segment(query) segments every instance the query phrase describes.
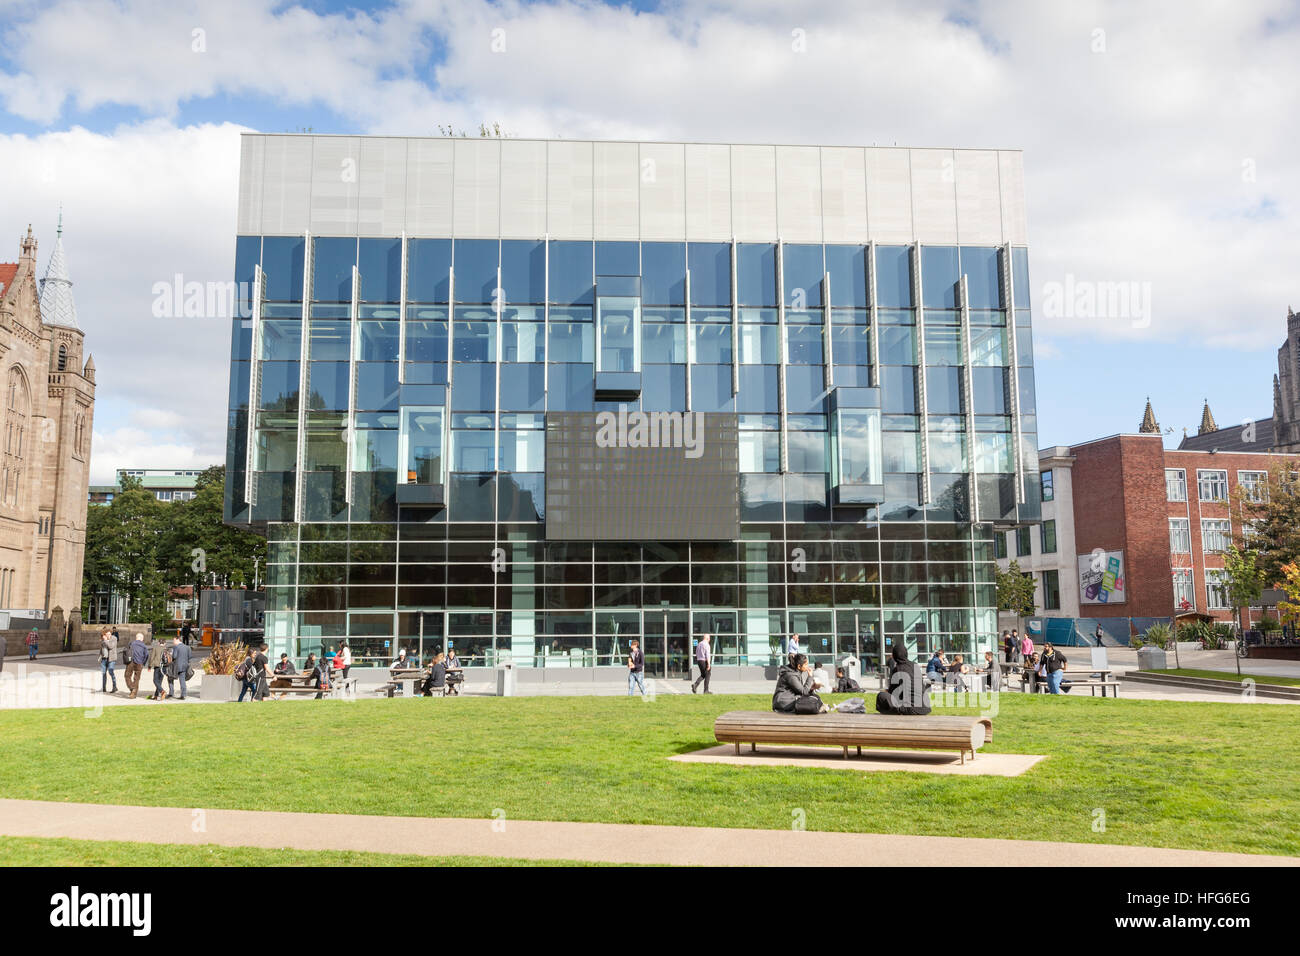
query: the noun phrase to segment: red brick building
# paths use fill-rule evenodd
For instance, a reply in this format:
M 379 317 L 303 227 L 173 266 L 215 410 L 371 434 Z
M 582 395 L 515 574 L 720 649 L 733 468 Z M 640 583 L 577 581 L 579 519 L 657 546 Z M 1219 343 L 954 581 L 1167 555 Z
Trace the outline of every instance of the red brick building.
M 1167 617 L 1182 611 L 1197 611 L 1228 622 L 1235 618 L 1217 578 L 1223 567 L 1223 550 L 1242 534 L 1242 512 L 1234 497 L 1237 487 L 1263 485 L 1272 462 L 1300 462 L 1300 456 L 1236 451 L 1166 450 L 1159 434 L 1128 434 L 1104 438 L 1071 447 L 1075 554 L 1082 579 L 1088 555 L 1099 555 L 1093 564 L 1104 565 L 1108 556 L 1122 555 L 1122 600 L 1105 606 L 1082 604 L 1082 615 L 1102 613 L 1135 617 Z

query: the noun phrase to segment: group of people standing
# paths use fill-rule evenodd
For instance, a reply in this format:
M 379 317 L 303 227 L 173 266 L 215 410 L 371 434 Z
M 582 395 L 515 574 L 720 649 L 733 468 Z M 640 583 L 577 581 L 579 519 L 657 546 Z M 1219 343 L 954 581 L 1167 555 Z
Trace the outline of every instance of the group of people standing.
M 169 643 L 160 635 L 155 635 L 152 642 L 147 641 L 142 633 L 137 633 L 126 649 L 125 681 L 129 699 L 137 698 L 141 678 L 146 671 L 153 673 L 154 691 L 146 700 L 163 700 L 167 698 L 185 700 L 187 695 L 187 683 L 193 676 L 191 648 L 183 642 L 179 631 Z M 101 693 L 109 693 L 108 682 L 112 682 L 111 694 L 118 692 L 115 668 L 118 655 L 119 636 L 116 628 L 104 628 L 100 633 L 99 662 L 101 678 Z M 167 680 L 167 693 L 163 692 L 163 680 Z M 180 693 L 175 693 L 178 681 Z

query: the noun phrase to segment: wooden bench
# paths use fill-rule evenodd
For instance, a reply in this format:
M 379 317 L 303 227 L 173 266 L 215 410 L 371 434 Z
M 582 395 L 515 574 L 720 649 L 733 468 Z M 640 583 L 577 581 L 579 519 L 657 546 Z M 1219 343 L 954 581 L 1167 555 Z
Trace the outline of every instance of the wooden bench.
M 1069 684 L 1071 689 L 1085 686 L 1091 688 L 1091 696 L 1096 697 L 1096 688 L 1101 687 L 1103 697 L 1106 697 L 1106 689 L 1111 687 L 1113 696 L 1117 698 L 1120 682 L 1110 677 L 1095 679 L 1088 678 L 1082 679 L 1074 679 L 1066 677 L 1064 682 Z M 1039 677 L 1035 689 L 1039 693 L 1050 693 L 1046 679 Z M 1066 693 L 1063 688 L 1062 693 Z
M 750 743 L 752 752 L 756 752 L 758 743 L 802 745 L 833 745 L 841 747 L 847 759 L 849 746 L 856 747 L 859 756 L 863 746 L 931 750 L 958 750 L 963 765 L 967 751 L 974 758 L 977 749 L 993 739 L 991 718 L 975 716 L 899 716 L 872 714 L 840 714 L 798 715 L 759 711 L 731 711 L 716 717 L 714 728 L 715 738 L 722 743 L 733 743 L 738 755 L 741 743 Z

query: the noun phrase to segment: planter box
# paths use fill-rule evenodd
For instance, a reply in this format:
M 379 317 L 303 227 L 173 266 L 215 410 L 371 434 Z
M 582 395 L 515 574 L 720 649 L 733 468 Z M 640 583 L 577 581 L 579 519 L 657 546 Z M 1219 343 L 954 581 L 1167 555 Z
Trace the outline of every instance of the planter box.
M 241 682 L 232 675 L 216 675 L 203 673 L 199 686 L 199 698 L 206 700 L 233 701 L 237 699 L 238 692 Z

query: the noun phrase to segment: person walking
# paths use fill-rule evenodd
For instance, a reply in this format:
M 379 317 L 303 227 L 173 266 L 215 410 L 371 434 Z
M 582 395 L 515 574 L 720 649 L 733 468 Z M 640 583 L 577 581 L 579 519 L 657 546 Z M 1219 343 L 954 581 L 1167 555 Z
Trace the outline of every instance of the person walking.
M 113 683 L 112 693 L 117 694 L 117 685 L 114 667 L 117 650 L 117 638 L 106 628 L 101 634 L 101 643 L 99 651 L 99 661 L 101 673 L 101 693 L 107 693 L 107 686 L 110 675 Z
M 1067 662 L 1063 655 L 1047 642 L 1040 660 L 1040 667 L 1046 675 L 1048 690 L 1050 694 L 1060 694 L 1062 681 Z
M 253 658 L 254 688 L 252 700 L 262 703 L 266 698 L 268 687 L 267 675 L 269 667 L 269 659 L 267 655 L 268 644 L 262 643 Z
M 136 699 L 142 672 L 149 656 L 149 650 L 142 633 L 137 633 L 128 647 L 128 663 L 126 669 L 125 680 L 129 693 L 129 699 Z
M 191 643 L 193 630 L 189 622 L 186 622 L 181 629 L 181 635 L 183 643 L 187 645 Z
M 246 693 L 252 695 L 255 690 L 255 684 L 253 678 L 254 665 L 253 648 L 247 648 L 244 658 L 236 668 L 233 675 L 241 682 L 241 691 L 236 702 L 243 702 Z
M 336 666 L 341 667 L 342 678 L 347 678 L 349 673 L 352 660 L 351 650 L 349 644 L 345 642 L 341 645 L 336 662 Z
M 1028 632 L 1020 639 L 1020 647 L 1021 659 L 1026 661 L 1034 655 L 1034 643 Z M 1016 635 L 1013 630 L 1013 637 Z
M 712 658 L 711 641 L 711 635 L 706 633 L 702 635 L 701 639 L 697 645 L 695 653 L 696 663 L 699 669 L 699 676 L 691 687 L 692 693 L 696 693 L 698 685 L 703 682 L 703 694 L 711 694 L 709 687 L 710 682 Z
M 164 671 L 166 656 L 166 648 L 160 637 L 155 637 L 153 643 L 150 645 L 145 667 L 152 672 L 154 684 L 154 694 L 147 699 L 160 701 L 164 699 L 163 687 Z
M 628 657 L 628 696 L 633 696 L 634 687 L 638 687 L 642 696 L 646 697 L 646 692 L 644 680 L 644 657 L 637 639 L 631 639 Z
M 1006 663 L 1013 663 L 1015 651 L 1017 650 L 1012 639 L 1011 632 L 1007 630 L 1003 630 L 1002 635 L 1002 642 Z
M 1099 622 L 1094 633 L 1094 638 L 1098 647 L 1103 647 L 1103 642 L 1104 632 Z
M 180 693 L 176 699 L 185 700 L 187 696 L 187 681 L 191 675 L 190 665 L 191 661 L 191 650 L 189 646 L 182 644 L 179 632 L 175 637 L 168 651 L 171 658 L 174 680 L 179 681 Z M 174 689 L 169 677 L 169 693 Z
M 34 661 L 37 659 L 37 652 L 39 644 L 39 636 L 36 629 L 32 628 L 26 636 L 25 641 L 28 652 L 28 661 Z

